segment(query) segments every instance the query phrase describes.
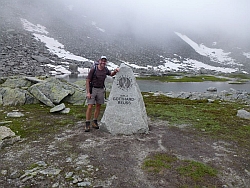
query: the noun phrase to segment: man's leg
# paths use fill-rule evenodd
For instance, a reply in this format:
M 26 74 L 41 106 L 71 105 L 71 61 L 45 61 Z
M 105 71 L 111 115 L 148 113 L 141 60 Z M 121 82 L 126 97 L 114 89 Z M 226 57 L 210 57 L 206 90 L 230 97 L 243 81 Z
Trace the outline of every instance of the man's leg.
M 98 119 L 98 117 L 100 113 L 101 104 L 96 104 L 94 115 L 94 119 Z
M 99 129 L 99 127 L 97 121 L 98 117 L 100 113 L 101 104 L 96 104 L 94 115 L 93 126 L 94 128 Z
M 90 121 L 91 117 L 92 110 L 93 104 L 88 104 L 88 106 L 86 112 L 86 121 Z
M 88 104 L 88 106 L 86 112 L 86 123 L 85 132 L 89 132 L 90 130 L 90 122 L 92 110 L 93 104 Z

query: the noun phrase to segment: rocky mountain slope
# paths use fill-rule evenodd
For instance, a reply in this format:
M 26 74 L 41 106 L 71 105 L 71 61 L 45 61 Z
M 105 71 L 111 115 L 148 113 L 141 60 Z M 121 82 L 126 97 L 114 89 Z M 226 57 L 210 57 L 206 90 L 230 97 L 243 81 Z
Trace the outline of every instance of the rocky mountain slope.
M 89 67 L 89 62 L 95 61 L 102 55 L 106 55 L 112 63 L 119 66 L 123 61 L 134 67 L 135 72 L 146 74 L 155 74 L 173 72 L 202 72 L 215 73 L 216 71 L 225 72 L 250 72 L 250 49 L 245 44 L 222 38 L 223 34 L 198 35 L 194 33 L 185 33 L 169 30 L 166 35 L 157 36 L 157 32 L 155 35 L 143 35 L 139 36 L 127 30 L 122 30 L 118 32 L 114 32 L 104 23 L 96 23 L 90 15 L 86 15 L 84 10 L 78 9 L 71 4 L 66 2 L 54 1 L 42 1 L 14 0 L 11 2 L 3 0 L 0 6 L 0 16 L 1 20 L 0 25 L 0 75 L 4 76 L 21 74 L 36 75 L 51 74 L 51 71 L 57 71 L 55 67 L 60 66 L 69 67 L 61 62 L 74 63 L 81 67 Z M 59 57 L 51 52 L 45 42 L 34 37 L 34 32 L 26 31 L 21 19 L 26 20 L 36 26 L 44 27 L 48 33 L 44 35 L 48 38 L 54 39 L 63 45 L 64 49 L 77 56 L 86 58 L 86 61 L 82 61 Z

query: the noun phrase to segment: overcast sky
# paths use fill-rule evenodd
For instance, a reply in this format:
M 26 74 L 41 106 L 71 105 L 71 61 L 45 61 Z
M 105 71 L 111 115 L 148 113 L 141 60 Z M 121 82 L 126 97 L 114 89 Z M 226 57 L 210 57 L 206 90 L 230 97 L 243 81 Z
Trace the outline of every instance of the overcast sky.
M 152 30 L 165 30 L 168 28 L 180 29 L 187 28 L 191 30 L 207 29 L 216 28 L 233 34 L 242 35 L 248 35 L 250 32 L 250 0 L 188 0 L 190 1 L 182 0 L 63 0 L 67 3 L 77 5 L 74 8 L 82 9 L 82 13 L 92 17 L 100 25 L 106 25 L 110 27 L 125 27 L 122 29 L 130 29 L 141 32 L 149 32 Z

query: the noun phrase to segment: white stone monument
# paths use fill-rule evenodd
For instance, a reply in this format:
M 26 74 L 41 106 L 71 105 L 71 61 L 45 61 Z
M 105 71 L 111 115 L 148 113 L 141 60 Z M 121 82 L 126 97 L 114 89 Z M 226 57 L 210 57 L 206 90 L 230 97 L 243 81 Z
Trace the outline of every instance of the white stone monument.
M 129 135 L 137 133 L 148 133 L 149 128 L 148 127 L 147 116 L 145 107 L 142 95 L 138 85 L 137 85 L 135 77 L 133 73 L 132 69 L 124 64 L 121 64 L 119 73 L 117 73 L 114 81 L 112 87 L 107 104 L 105 111 L 100 124 L 100 128 L 109 132 L 114 135 L 119 134 Z

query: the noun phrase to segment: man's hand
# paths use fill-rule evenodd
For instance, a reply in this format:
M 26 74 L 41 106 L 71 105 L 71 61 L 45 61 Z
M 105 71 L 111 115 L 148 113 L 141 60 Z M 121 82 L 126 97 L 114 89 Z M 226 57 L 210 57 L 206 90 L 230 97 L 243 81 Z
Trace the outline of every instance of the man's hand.
M 91 94 L 89 93 L 87 93 L 86 97 L 89 99 L 91 99 Z
M 115 73 L 119 72 L 119 68 L 117 68 L 113 71 L 115 71 Z

